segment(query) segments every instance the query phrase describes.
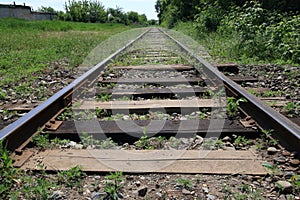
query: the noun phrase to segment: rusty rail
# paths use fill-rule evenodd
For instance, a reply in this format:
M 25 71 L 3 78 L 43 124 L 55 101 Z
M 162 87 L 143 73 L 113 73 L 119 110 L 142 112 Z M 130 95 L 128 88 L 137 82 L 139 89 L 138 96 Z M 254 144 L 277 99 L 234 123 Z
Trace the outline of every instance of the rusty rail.
M 288 149 L 294 151 L 300 152 L 300 128 L 299 126 L 264 103 L 258 98 L 248 92 L 243 88 L 239 85 L 221 73 L 214 67 L 198 56 L 170 35 L 164 31 L 159 29 L 175 42 L 186 52 L 194 56 L 195 59 L 203 65 L 206 73 L 216 77 L 223 82 L 229 93 L 239 98 L 242 97 L 248 100 L 247 104 L 241 105 L 242 109 L 256 121 L 260 126 L 262 128 L 266 130 L 273 130 L 272 135 L 274 138 L 279 140 L 280 144 L 284 145 Z

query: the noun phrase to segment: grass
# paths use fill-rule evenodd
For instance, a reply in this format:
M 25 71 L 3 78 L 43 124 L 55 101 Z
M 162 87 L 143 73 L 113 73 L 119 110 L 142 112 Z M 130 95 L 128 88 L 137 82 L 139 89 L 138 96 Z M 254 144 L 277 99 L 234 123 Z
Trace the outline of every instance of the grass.
M 44 135 L 43 136 L 42 131 L 38 131 L 40 132 L 39 134 L 34 136 L 32 139 L 33 143 L 34 143 L 35 147 L 41 150 L 44 150 L 50 147 L 50 143 L 49 140 L 48 135 Z
M 82 167 L 80 166 L 75 166 L 75 167 L 68 169 L 70 170 L 61 171 L 57 173 L 58 177 L 58 183 L 61 184 L 66 184 L 66 186 L 71 188 L 75 186 L 80 188 L 81 186 L 81 180 L 87 175 L 82 171 Z
M 9 157 L 9 153 L 6 149 L 2 141 L 0 139 L 0 193 L 1 199 L 38 199 L 45 200 L 49 198 L 53 190 L 61 188 L 70 187 L 74 189 L 77 188 L 82 190 L 83 186 L 83 181 L 86 175 L 82 170 L 82 166 L 76 166 L 65 171 L 58 172 L 56 177 L 47 174 L 43 171 L 38 173 L 30 171 L 25 171 L 19 170 L 13 166 L 13 160 Z
M 18 173 L 17 169 L 13 168 L 12 164 L 12 160 L 9 156 L 9 152 L 7 151 L 5 146 L 1 140 L 0 141 L 0 196 L 2 196 L 2 198 L 6 198 L 9 197 L 11 188 L 12 188 L 14 184 Z
M 300 102 L 287 102 L 285 106 L 283 108 L 284 112 L 286 112 L 287 116 L 290 117 L 295 117 L 300 116 Z
M 234 136 L 233 134 L 234 140 L 233 144 L 237 147 L 244 147 L 250 144 L 251 144 L 251 140 L 246 138 L 245 136 L 238 136 L 234 134 Z
M 190 190 L 194 188 L 194 185 L 191 180 L 187 179 L 180 178 L 176 180 L 176 183 L 184 188 L 188 190 Z
M 55 21 L 28 21 L 17 19 L 0 19 L 0 70 L 0 85 L 1 89 L 8 86 L 19 93 L 28 93 L 33 92 L 27 88 L 33 82 L 42 74 L 50 71 L 54 72 L 57 65 L 65 67 L 69 69 L 75 68 L 81 64 L 86 56 L 99 44 L 110 36 L 123 31 L 131 29 L 129 27 L 118 24 L 95 24 Z M 1 99 L 5 98 L 6 94 L 1 90 Z M 22 81 L 22 85 L 17 83 Z
M 230 199 L 234 199 L 238 200 L 243 199 L 265 199 L 262 195 L 262 190 L 256 188 L 251 185 L 243 184 L 240 187 L 239 185 L 238 191 L 234 191 L 233 188 L 230 187 L 224 184 L 222 192 L 223 192 L 225 196 L 224 197 L 225 200 Z
M 107 179 L 106 184 L 104 188 L 104 189 L 108 196 L 107 199 L 115 200 L 120 199 L 119 197 L 119 193 L 121 190 L 124 184 L 124 181 L 125 179 L 122 172 L 113 172 L 111 173 L 105 177 Z
M 210 33 L 209 37 L 204 37 L 200 39 L 200 43 L 204 45 L 209 51 L 210 55 L 216 59 L 217 61 L 224 62 L 235 62 L 248 64 L 249 63 L 256 63 L 260 62 L 257 59 L 253 58 L 248 58 L 242 54 L 240 54 L 238 49 L 235 48 L 240 40 L 239 36 L 234 34 L 232 35 L 228 35 L 216 33 Z
M 289 62 L 281 59 L 273 60 L 267 60 L 270 59 L 266 56 L 265 60 L 258 57 L 254 55 L 251 57 L 247 56 L 247 50 L 244 48 L 239 48 L 242 43 L 242 39 L 240 35 L 234 32 L 230 33 L 222 32 L 223 31 L 211 32 L 207 33 L 198 31 L 195 27 L 195 24 L 191 22 L 182 22 L 177 24 L 174 28 L 174 30 L 181 32 L 192 38 L 200 44 L 203 45 L 215 62 L 224 63 L 228 63 L 233 62 L 241 64 L 267 64 L 271 62 L 279 64 L 289 64 Z M 183 37 L 181 41 L 192 50 L 191 46 L 195 45 L 194 42 L 187 43 L 188 39 Z

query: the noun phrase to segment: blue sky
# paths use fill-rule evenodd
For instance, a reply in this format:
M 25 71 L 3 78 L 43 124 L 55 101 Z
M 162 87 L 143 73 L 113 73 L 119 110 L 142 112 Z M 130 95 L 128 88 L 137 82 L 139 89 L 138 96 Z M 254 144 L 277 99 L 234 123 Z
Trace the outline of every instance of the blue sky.
M 123 11 L 127 12 L 130 11 L 135 11 L 139 13 L 140 14 L 146 14 L 147 18 L 150 19 L 157 19 L 157 13 L 155 13 L 155 9 L 154 7 L 156 0 L 99 0 L 105 7 L 106 8 L 116 8 L 116 6 L 123 8 Z M 55 9 L 56 10 L 60 10 L 64 11 L 63 4 L 64 6 L 65 1 L 63 0 L 53 0 L 49 1 L 41 0 L 15 0 L 16 4 L 21 4 L 25 3 L 26 5 L 30 6 L 35 10 L 42 6 L 49 6 Z M 8 1 L 10 0 L 0 0 L 0 4 L 13 4 L 14 0 Z

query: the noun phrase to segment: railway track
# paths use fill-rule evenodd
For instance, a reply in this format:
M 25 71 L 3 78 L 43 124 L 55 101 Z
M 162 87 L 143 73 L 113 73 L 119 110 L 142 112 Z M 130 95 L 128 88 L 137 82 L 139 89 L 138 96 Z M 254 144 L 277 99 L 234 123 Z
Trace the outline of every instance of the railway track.
M 23 109 L 30 112 L 0 131 L 0 139 L 5 141 L 7 148 L 13 152 L 14 164 L 22 169 L 39 170 L 38 166 L 45 170 L 64 170 L 77 165 L 82 165 L 84 171 L 97 172 L 117 171 L 141 173 L 151 172 L 164 173 L 245 174 L 264 175 L 269 172 L 262 166 L 263 158 L 249 149 L 248 145 L 241 141 L 246 138 L 257 139 L 262 137 L 261 129 L 266 132 L 271 129 L 271 137 L 265 139 L 274 141 L 278 140 L 280 144 L 273 144 L 279 149 L 300 152 L 299 137 L 300 130 L 299 126 L 272 109 L 242 88 L 239 84 L 257 81 L 252 77 L 242 77 L 235 74 L 237 66 L 231 65 L 222 65 L 213 67 L 163 30 L 154 28 L 148 30 L 77 79 L 71 84 L 35 108 L 28 107 Z M 49 148 L 41 150 L 33 146 L 32 138 L 45 134 L 51 140 L 58 138 L 71 140 L 72 142 L 53 149 Z M 226 76 L 219 71 L 231 74 L 231 76 Z M 229 142 L 235 140 L 237 144 L 233 145 Z

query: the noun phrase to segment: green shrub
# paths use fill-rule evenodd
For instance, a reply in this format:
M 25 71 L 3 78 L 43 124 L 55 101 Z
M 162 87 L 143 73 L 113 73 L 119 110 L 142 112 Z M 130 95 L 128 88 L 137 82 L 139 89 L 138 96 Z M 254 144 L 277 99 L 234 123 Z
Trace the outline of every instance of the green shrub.
M 280 13 L 263 9 L 261 5 L 257 2 L 251 1 L 242 7 L 233 7 L 227 16 L 225 16 L 218 28 L 218 34 L 232 34 L 237 33 L 239 36 L 239 40 L 235 47 L 236 51 L 235 57 L 237 58 L 241 56 L 253 58 L 256 60 L 272 61 L 281 60 L 291 63 L 300 63 L 299 53 L 300 53 L 299 41 L 300 31 L 300 15 L 290 15 L 286 13 Z
M 195 25 L 200 34 L 202 33 L 216 31 L 220 23 L 225 11 L 216 3 L 215 2 L 213 6 L 209 5 L 206 6 L 200 9 L 199 8 L 199 13 L 195 18 Z

